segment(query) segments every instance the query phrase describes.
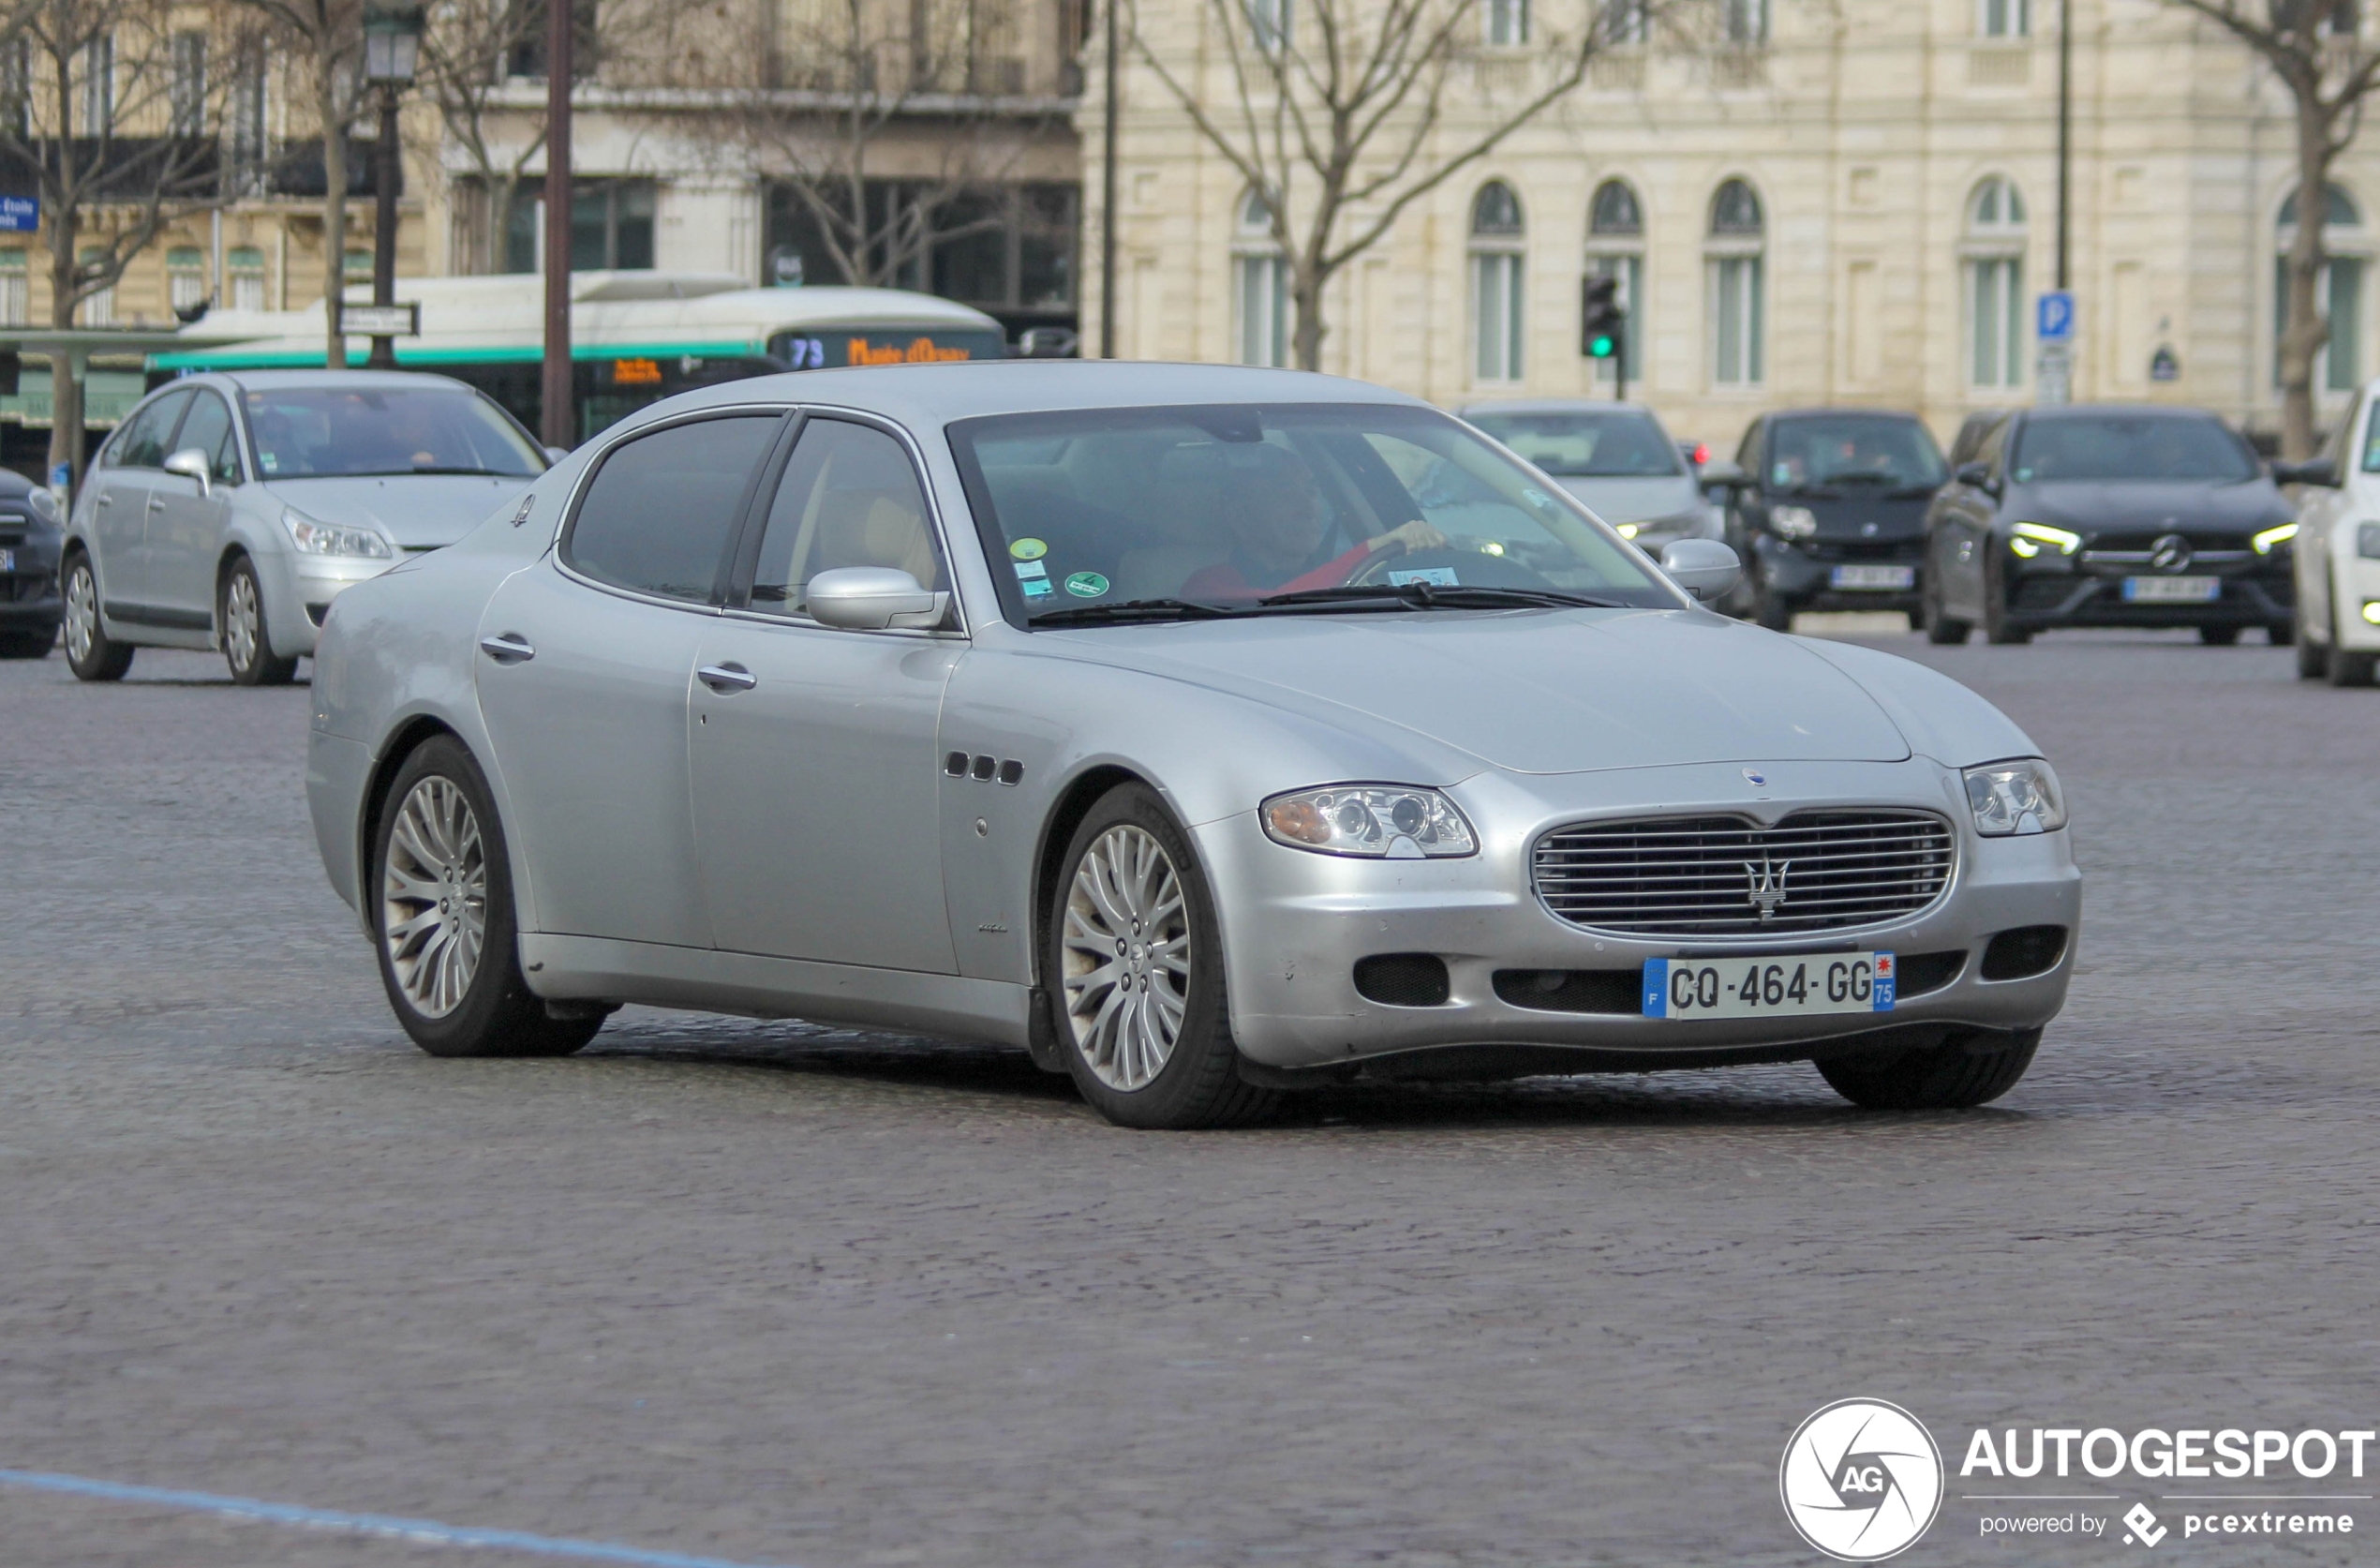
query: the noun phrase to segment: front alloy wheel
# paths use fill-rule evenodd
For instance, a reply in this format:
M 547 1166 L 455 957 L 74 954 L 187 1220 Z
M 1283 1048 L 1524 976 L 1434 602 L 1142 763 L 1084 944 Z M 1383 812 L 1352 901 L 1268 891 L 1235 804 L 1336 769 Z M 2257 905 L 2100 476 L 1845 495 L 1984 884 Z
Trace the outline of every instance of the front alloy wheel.
M 78 679 L 86 681 L 114 681 L 122 679 L 131 665 L 135 649 L 108 638 L 100 625 L 95 573 L 88 556 L 77 551 L 67 561 L 65 589 L 65 637 L 69 665 Z
M 219 595 L 218 613 L 222 648 L 234 682 L 247 686 L 286 684 L 293 678 L 298 659 L 275 657 L 270 647 L 255 564 L 244 556 L 235 560 L 224 577 Z

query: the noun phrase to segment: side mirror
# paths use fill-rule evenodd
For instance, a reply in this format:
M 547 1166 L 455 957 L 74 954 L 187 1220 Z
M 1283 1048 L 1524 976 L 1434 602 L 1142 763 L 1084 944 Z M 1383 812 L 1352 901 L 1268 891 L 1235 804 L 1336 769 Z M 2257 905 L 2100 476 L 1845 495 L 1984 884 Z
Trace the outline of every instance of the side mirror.
M 176 452 L 166 457 L 161 466 L 164 471 L 197 480 L 202 496 L 212 494 L 211 463 L 206 454 L 200 449 L 190 448 Z
M 2324 487 L 2338 487 L 2343 484 L 2334 460 L 2328 458 L 2313 458 L 2295 462 L 2278 461 L 2271 465 L 2270 472 L 2273 483 L 2278 485 L 2301 485 Z
M 851 567 L 821 572 L 806 585 L 807 612 L 822 625 L 847 630 L 930 629 L 940 623 L 948 612 L 950 594 L 925 590 L 909 573 L 896 568 Z
M 1730 546 L 1718 541 L 1698 538 L 1675 540 L 1661 550 L 1660 566 L 1675 584 L 1700 602 L 1708 602 L 1723 595 L 1735 585 L 1741 575 L 1740 560 Z
M 1994 489 L 1988 465 L 1981 462 L 1969 462 L 1958 467 L 1953 475 L 1954 483 L 1969 487 L 1990 491 Z
M 1715 458 L 1703 465 L 1696 477 L 1697 483 L 1707 488 L 1721 487 L 1735 489 L 1750 487 L 1754 481 L 1736 462 L 1722 458 Z

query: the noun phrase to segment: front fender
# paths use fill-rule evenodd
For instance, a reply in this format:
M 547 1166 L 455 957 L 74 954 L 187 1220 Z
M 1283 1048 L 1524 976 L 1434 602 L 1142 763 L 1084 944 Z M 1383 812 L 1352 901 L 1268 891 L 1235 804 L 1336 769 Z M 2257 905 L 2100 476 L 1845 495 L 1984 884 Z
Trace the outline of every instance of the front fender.
M 1914 753 L 1954 769 L 2016 756 L 2044 754 L 2030 737 L 1984 697 L 1952 679 L 1915 662 L 1853 644 L 1808 638 L 1808 649 L 1860 684 L 1884 710 Z

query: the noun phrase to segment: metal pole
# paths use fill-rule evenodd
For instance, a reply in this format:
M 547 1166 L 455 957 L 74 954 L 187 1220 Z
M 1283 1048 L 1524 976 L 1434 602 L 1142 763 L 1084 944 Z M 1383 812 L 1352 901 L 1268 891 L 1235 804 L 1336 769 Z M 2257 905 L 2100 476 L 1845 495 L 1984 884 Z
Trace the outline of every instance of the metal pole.
M 2072 117 L 2072 0 L 2060 0 L 2060 14 L 2056 264 L 2056 289 L 2065 291 L 2070 286 L 2069 261 Z
M 1102 273 L 1100 357 L 1110 360 L 1116 357 L 1117 266 L 1118 139 L 1117 113 L 1119 103 L 1119 0 L 1107 0 L 1105 21 L 1101 259 Z
M 376 306 L 387 306 L 394 304 L 394 274 L 396 262 L 397 186 L 399 178 L 397 96 L 394 85 L 381 87 L 380 119 L 374 173 L 376 200 L 373 299 Z M 397 368 L 393 336 L 374 336 L 365 367 L 389 371 Z
M 546 444 L 566 449 L 577 444 L 571 351 L 570 285 L 572 196 L 571 91 L 573 75 L 573 0 L 547 0 L 547 69 L 548 79 L 544 235 L 544 338 L 542 384 L 542 436 Z

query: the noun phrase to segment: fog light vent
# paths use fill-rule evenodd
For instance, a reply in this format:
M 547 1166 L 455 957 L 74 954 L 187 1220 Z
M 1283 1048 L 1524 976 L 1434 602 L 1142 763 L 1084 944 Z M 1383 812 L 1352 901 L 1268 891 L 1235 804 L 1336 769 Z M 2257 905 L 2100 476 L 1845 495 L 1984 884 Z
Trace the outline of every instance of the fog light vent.
M 1981 977 L 1987 981 L 2012 980 L 2033 977 L 2054 968 L 2064 954 L 2069 932 L 2063 926 L 2046 925 L 2013 929 L 1994 934 L 1986 947 L 1981 967 Z
M 1355 987 L 1365 999 L 1384 1005 L 1402 1007 L 1434 1007 L 1447 1003 L 1450 995 L 1450 975 L 1442 959 L 1431 953 L 1404 953 L 1369 956 L 1357 962 L 1353 971 Z

